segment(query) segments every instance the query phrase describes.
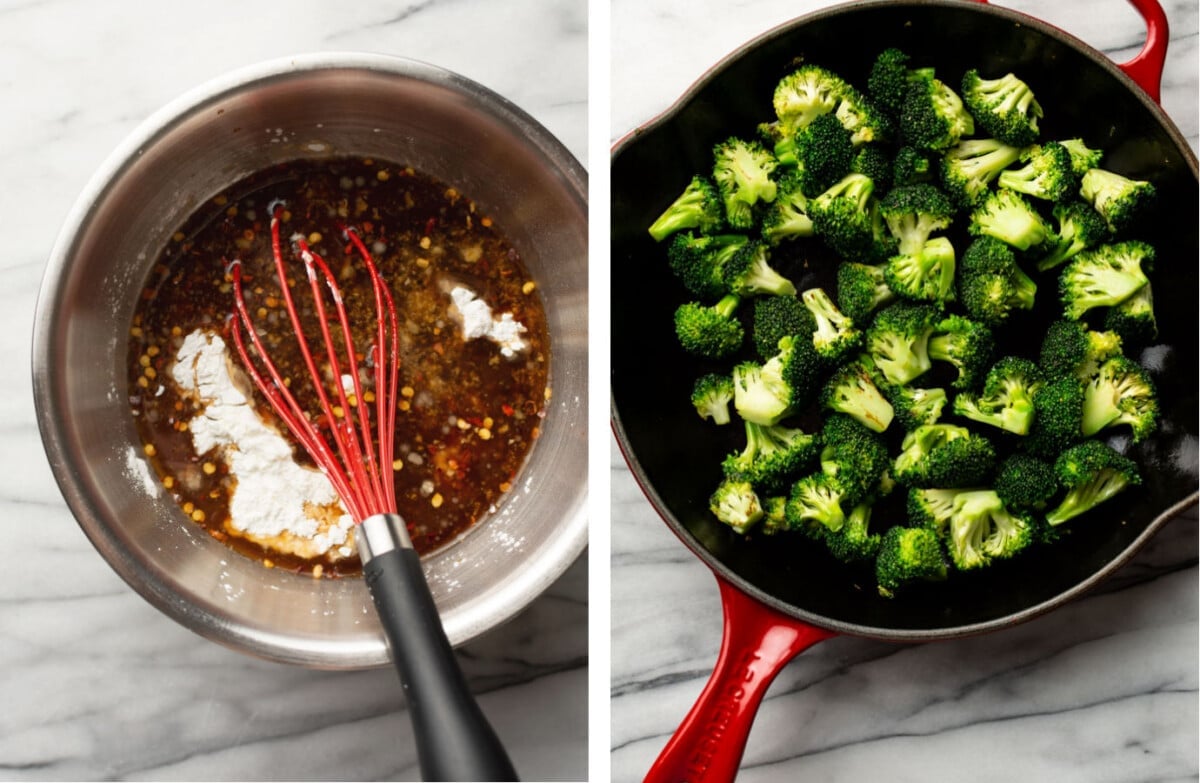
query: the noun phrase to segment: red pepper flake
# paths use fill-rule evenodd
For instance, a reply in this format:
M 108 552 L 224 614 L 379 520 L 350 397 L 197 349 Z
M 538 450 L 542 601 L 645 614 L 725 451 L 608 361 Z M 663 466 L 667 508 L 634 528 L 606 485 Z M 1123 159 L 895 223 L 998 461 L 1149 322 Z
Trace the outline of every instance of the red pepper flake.
M 508 416 L 512 416 L 516 410 L 510 405 L 506 403 L 501 405 L 501 408 L 504 414 Z
M 431 235 L 436 225 L 436 218 L 430 217 L 427 222 L 425 228 L 424 234 L 427 236 Z

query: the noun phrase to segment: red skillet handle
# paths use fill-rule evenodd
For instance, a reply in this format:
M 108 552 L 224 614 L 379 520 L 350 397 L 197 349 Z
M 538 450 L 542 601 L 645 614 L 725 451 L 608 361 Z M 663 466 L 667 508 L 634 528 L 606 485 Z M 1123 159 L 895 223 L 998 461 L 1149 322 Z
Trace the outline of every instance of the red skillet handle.
M 724 630 L 722 644 L 713 674 L 692 708 L 663 750 L 645 778 L 646 783 L 726 783 L 735 779 L 756 712 L 769 685 L 781 669 L 796 655 L 810 646 L 835 634 L 788 617 L 756 601 L 718 577 L 724 616 Z
M 1147 36 L 1142 50 L 1131 59 L 1117 66 L 1134 81 L 1157 103 L 1161 103 L 1161 82 L 1169 36 L 1169 27 L 1166 15 L 1158 0 L 1127 0 L 1143 18 L 1147 26 Z M 989 0 L 976 0 L 986 4 Z

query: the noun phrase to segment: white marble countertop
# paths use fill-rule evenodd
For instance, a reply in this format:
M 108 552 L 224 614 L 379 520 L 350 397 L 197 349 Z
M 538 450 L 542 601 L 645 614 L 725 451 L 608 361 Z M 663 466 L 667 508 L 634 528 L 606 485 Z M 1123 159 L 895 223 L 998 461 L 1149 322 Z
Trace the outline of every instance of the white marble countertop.
M 844 637 L 823 642 L 794 659 L 771 685 L 751 733 L 738 780 L 747 783 L 777 781 L 958 783 L 962 781 L 1180 781 L 1197 779 L 1197 522 L 1195 507 L 1169 524 L 1101 589 L 1032 622 L 977 638 L 913 646 Z M 705 684 L 718 652 L 722 622 L 718 591 L 710 571 L 681 544 L 644 498 L 614 442 L 611 452 L 612 780 L 640 781 Z M 813 0 L 765 0 L 744 2 L 619 0 L 612 5 L 611 142 L 666 110 L 704 71 L 745 41 L 789 19 L 830 4 Z M 1143 26 L 1131 8 L 1120 0 L 1048 2 L 1005 0 L 997 4 L 1045 18 L 1122 62 L 1140 48 Z M 1197 7 L 1191 0 L 1164 3 L 1172 29 L 1163 86 L 1163 106 L 1195 150 L 1198 136 Z
M 6 238 L 0 264 L 0 361 L 15 371 L 0 381 L 0 504 L 5 520 L 0 596 L 0 779 L 42 780 L 163 779 L 415 779 L 417 772 L 410 728 L 395 671 L 321 672 L 256 660 L 196 636 L 150 606 L 116 576 L 76 526 L 52 478 L 37 429 L 28 373 L 31 329 L 38 285 L 61 221 L 87 179 L 119 141 L 155 109 L 189 88 L 244 64 L 305 51 L 356 50 L 404 55 L 455 71 L 498 92 L 534 116 L 587 165 L 587 7 L 577 0 L 521 0 L 499 4 L 472 2 L 247 3 L 228 0 L 188 3 L 0 0 L 0 170 L 7 185 L 0 193 L 0 225 Z M 460 649 L 462 667 L 523 776 L 529 780 L 581 780 L 587 777 L 587 554 L 515 620 Z

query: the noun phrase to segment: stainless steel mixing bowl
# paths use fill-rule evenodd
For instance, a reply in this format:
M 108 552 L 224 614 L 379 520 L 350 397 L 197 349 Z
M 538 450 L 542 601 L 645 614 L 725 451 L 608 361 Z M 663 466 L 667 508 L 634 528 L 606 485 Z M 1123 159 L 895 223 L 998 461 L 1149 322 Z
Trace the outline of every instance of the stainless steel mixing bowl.
M 406 163 L 461 190 L 497 219 L 539 284 L 551 332 L 551 400 L 539 439 L 504 503 L 461 538 L 424 559 L 426 572 L 450 641 L 460 645 L 518 613 L 573 562 L 586 542 L 587 340 L 587 175 L 570 153 L 533 119 L 499 96 L 460 76 L 420 62 L 376 55 L 325 53 L 279 60 L 238 71 L 183 96 L 151 117 L 111 155 L 80 195 L 52 252 L 37 304 L 33 348 L 33 379 L 39 426 L 54 474 L 68 504 L 91 541 L 117 572 L 145 598 L 182 624 L 213 640 L 266 658 L 324 668 L 358 668 L 387 662 L 386 644 L 362 579 L 318 580 L 269 569 L 234 552 L 188 521 L 151 475 L 142 457 L 126 397 L 126 339 L 138 293 L 161 247 L 196 206 L 247 174 L 289 159 L 338 155 L 370 156 Z

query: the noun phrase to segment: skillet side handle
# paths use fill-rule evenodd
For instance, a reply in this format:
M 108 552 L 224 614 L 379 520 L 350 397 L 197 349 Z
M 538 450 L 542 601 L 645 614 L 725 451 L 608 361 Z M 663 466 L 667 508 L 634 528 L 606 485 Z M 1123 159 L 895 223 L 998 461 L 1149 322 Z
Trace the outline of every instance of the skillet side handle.
M 810 646 L 836 634 L 790 618 L 760 603 L 718 577 L 724 616 L 724 630 L 721 648 L 711 677 L 694 705 L 665 747 L 644 779 L 646 783 L 726 783 L 735 779 L 756 712 L 770 684 L 781 669 L 795 656 Z
M 1158 0 L 1128 0 L 1147 25 L 1147 37 L 1141 51 L 1131 59 L 1117 65 L 1121 70 L 1141 87 L 1155 103 L 1161 104 L 1161 83 L 1169 37 L 1169 24 L 1164 10 Z M 982 4 L 987 4 L 989 0 L 975 0 Z

